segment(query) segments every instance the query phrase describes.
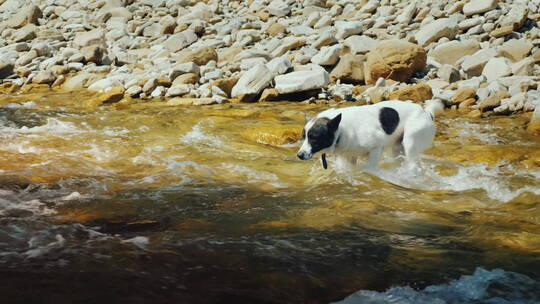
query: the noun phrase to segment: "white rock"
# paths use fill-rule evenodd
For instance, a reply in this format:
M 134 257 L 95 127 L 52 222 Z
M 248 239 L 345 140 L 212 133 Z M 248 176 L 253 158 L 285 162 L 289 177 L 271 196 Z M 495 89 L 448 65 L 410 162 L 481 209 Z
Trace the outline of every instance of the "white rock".
M 198 36 L 196 34 L 193 30 L 188 29 L 179 33 L 172 35 L 166 40 L 163 42 L 163 46 L 172 52 L 176 52 L 183 49 L 198 40 Z
M 105 78 L 97 81 L 91 84 L 88 88 L 88 90 L 93 91 L 99 92 L 100 91 L 105 91 L 105 89 L 112 87 L 123 86 L 123 85 L 122 81 L 117 78 L 113 77 L 108 77 L 110 78 Z
M 174 97 L 181 96 L 188 94 L 191 90 L 191 88 L 189 85 L 185 84 L 180 84 L 182 85 L 176 85 L 171 87 L 167 92 L 166 96 L 170 97 Z
M 266 8 L 271 15 L 279 17 L 283 17 L 288 15 L 291 11 L 291 10 L 288 4 L 280 0 L 273 0 Z
M 353 35 L 359 34 L 363 31 L 363 27 L 361 22 L 359 21 L 336 21 L 335 24 L 336 32 L 336 38 L 339 40 L 345 39 L 350 36 Z
M 396 18 L 396 22 L 408 25 L 412 20 L 417 10 L 417 5 L 416 1 L 413 1 L 407 5 L 403 10 L 402 13 Z
M 318 29 L 331 25 L 333 21 L 332 17 L 328 15 L 325 15 L 321 17 L 313 27 L 313 28 Z
M 377 41 L 367 36 L 354 35 L 349 37 L 345 40 L 343 44 L 350 49 L 352 54 L 363 54 L 367 53 L 377 45 Z
M 489 60 L 483 69 L 482 73 L 486 78 L 488 82 L 490 82 L 506 76 L 510 75 L 512 72 L 509 60 L 505 58 L 496 57 Z
M 258 94 L 272 82 L 273 76 L 272 72 L 263 64 L 260 64 L 253 67 L 242 75 L 236 84 L 232 89 L 231 94 L 232 97 L 236 97 L 240 95 L 247 94 Z
M 322 69 L 313 69 L 296 71 L 291 73 L 275 76 L 275 89 L 281 94 L 306 91 L 309 90 L 322 88 L 328 85 L 329 81 L 329 75 L 325 70 L 321 68 Z
M 267 68 L 275 75 L 279 75 L 285 73 L 290 67 L 291 69 L 291 63 L 287 57 L 283 56 L 282 57 L 278 57 L 273 59 L 266 64 Z
M 463 13 L 467 16 L 473 15 L 475 14 L 484 13 L 492 10 L 496 8 L 499 1 L 495 0 L 471 0 L 463 6 Z
M 321 34 L 317 40 L 313 43 L 313 47 L 319 49 L 324 46 L 334 44 L 338 42 L 337 38 L 336 37 L 335 32 L 331 31 L 326 31 Z
M 142 87 L 140 86 L 131 86 L 124 92 L 131 97 L 133 97 L 139 95 L 142 91 Z
M 311 62 L 322 66 L 327 65 L 333 65 L 337 63 L 339 59 L 339 55 L 341 50 L 341 45 L 335 45 L 333 46 L 328 46 L 322 47 L 320 51 L 314 56 L 312 57 Z
M 101 44 L 105 42 L 104 38 L 105 32 L 101 29 L 96 29 L 89 31 L 76 34 L 76 35 L 73 41 L 74 45 L 80 48 L 96 44 Z
M 462 62 L 461 66 L 463 70 L 469 77 L 481 75 L 484 68 L 488 61 L 493 58 L 497 55 L 497 50 L 490 48 L 486 49 L 483 49 L 477 52 L 470 56 L 467 56 L 465 60 Z
M 535 60 L 531 57 L 527 57 L 522 60 L 511 65 L 512 74 L 518 76 L 532 76 L 533 74 L 535 64 Z
M 441 38 L 445 37 L 449 39 L 453 39 L 458 32 L 458 26 L 457 21 L 453 18 L 442 18 L 434 21 L 426 25 L 419 30 L 414 36 L 419 45 L 425 46 L 432 42 L 436 41 Z

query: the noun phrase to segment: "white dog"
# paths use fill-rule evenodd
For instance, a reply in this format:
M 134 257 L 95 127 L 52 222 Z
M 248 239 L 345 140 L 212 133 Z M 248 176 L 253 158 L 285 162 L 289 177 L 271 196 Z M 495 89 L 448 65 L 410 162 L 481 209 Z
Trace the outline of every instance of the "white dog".
M 370 105 L 325 110 L 307 122 L 302 133 L 302 145 L 296 155 L 303 160 L 309 160 L 318 152 L 322 152 L 322 159 L 323 167 L 327 169 L 326 153 L 337 155 L 339 161 L 344 161 L 352 165 L 356 164 L 358 157 L 368 155 L 367 168 L 375 168 L 385 148 L 392 148 L 394 157 L 402 154 L 408 159 L 414 159 L 421 153 L 431 147 L 435 133 L 435 125 L 434 120 L 435 114 L 443 109 L 442 103 L 438 100 L 430 100 L 425 108 L 415 103 L 394 100 L 381 102 Z

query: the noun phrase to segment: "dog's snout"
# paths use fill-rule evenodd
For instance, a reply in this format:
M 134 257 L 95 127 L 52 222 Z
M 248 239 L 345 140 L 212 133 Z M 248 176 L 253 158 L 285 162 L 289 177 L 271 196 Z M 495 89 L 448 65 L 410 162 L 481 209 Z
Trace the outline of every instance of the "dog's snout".
M 305 160 L 305 153 L 303 152 L 298 152 L 297 155 L 298 158 L 302 160 Z

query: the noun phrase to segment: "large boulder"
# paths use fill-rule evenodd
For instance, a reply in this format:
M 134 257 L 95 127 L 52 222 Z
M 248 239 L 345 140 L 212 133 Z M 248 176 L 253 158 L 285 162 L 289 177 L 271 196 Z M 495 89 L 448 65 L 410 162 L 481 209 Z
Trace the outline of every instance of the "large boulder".
M 421 47 L 415 44 L 401 40 L 388 40 L 379 43 L 373 50 L 369 52 L 365 69 L 366 84 L 374 84 L 378 78 L 392 79 L 398 81 L 405 82 L 409 80 L 413 74 L 424 70 L 426 66 L 427 56 L 425 50 Z
M 271 83 L 273 76 L 272 72 L 263 64 L 258 64 L 243 74 L 235 85 L 232 89 L 231 94 L 232 97 L 241 97 L 241 95 L 256 95 L 258 94 Z
M 499 57 L 494 57 L 489 60 L 485 66 L 482 73 L 486 78 L 488 82 L 496 80 L 502 77 L 509 76 L 512 72 L 510 63 L 508 59 Z
M 313 68 L 315 69 L 302 70 L 276 76 L 275 79 L 275 88 L 280 94 L 284 94 L 300 92 L 323 88 L 328 85 L 329 81 L 329 75 L 324 69 L 320 68 Z
M 330 80 L 335 81 L 339 80 L 342 82 L 347 83 L 351 83 L 356 84 L 364 82 L 364 64 L 366 60 L 366 56 L 362 55 L 358 55 L 346 54 L 341 57 L 339 62 L 334 69 L 330 72 Z
M 441 38 L 445 37 L 449 39 L 453 39 L 458 33 L 459 29 L 457 21 L 453 18 L 442 18 L 431 22 L 426 25 L 419 30 L 414 36 L 419 45 L 425 46 L 432 42 L 436 41 Z

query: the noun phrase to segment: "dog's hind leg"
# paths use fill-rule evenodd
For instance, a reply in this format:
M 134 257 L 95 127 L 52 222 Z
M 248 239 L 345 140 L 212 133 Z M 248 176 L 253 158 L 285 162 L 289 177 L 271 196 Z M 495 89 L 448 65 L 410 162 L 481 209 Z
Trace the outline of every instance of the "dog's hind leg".
M 432 125 L 420 124 L 416 124 L 411 126 L 406 126 L 402 142 L 405 155 L 407 159 L 412 160 L 416 159 L 420 154 L 431 147 L 435 133 L 435 129 Z

